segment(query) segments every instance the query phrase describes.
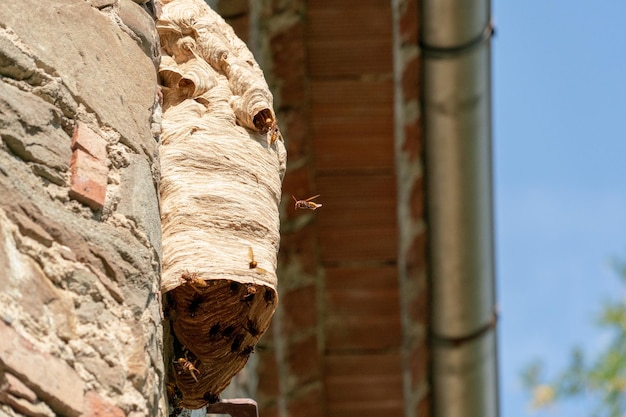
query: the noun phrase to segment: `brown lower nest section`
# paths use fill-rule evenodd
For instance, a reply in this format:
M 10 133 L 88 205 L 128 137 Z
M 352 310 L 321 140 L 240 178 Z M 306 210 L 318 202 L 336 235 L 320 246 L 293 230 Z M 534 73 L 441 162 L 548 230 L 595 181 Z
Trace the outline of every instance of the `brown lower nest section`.
M 272 288 L 261 284 L 251 283 L 242 283 L 222 279 L 205 281 L 207 286 L 192 285 L 190 282 L 167 292 L 168 313 L 173 332 L 175 359 L 171 366 L 169 387 L 170 402 L 191 409 L 196 409 L 217 401 L 221 392 L 226 388 L 233 376 L 243 368 L 260 337 L 268 328 L 278 300 L 276 291 Z

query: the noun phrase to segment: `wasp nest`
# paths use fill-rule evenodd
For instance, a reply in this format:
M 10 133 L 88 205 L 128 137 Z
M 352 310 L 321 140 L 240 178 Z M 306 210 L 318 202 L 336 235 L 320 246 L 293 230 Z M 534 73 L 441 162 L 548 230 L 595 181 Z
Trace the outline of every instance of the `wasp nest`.
M 245 364 L 259 338 L 268 327 L 277 303 L 276 259 L 279 243 L 279 225 L 278 208 L 286 160 L 286 154 L 272 107 L 272 97 L 261 71 L 249 50 L 228 25 L 201 0 L 162 1 L 162 14 L 157 22 L 163 57 L 159 71 L 163 92 L 163 115 L 160 153 L 161 175 L 161 207 L 163 238 L 163 265 L 162 286 L 174 341 L 168 393 L 171 401 L 185 408 L 198 408 L 216 401 L 231 379 Z

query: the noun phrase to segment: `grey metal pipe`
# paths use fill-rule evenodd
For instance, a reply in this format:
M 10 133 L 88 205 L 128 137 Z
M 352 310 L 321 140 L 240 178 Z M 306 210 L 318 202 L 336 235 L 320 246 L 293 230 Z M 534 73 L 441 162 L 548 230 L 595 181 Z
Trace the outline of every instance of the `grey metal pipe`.
M 492 197 L 491 120 L 490 0 L 422 0 L 423 107 L 426 158 L 427 206 L 430 249 L 429 261 L 432 295 L 432 346 L 433 417 L 494 417 L 498 416 L 497 369 Z

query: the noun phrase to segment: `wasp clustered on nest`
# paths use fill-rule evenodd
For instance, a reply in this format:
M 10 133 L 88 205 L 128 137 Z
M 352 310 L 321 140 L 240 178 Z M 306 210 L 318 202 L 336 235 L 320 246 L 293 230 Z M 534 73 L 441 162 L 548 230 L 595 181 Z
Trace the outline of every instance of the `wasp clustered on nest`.
M 175 358 L 170 366 L 170 379 L 173 383 L 170 392 L 178 394 L 169 401 L 185 408 L 195 409 L 219 400 L 219 395 L 229 383 L 232 375 L 236 374 L 245 364 L 262 334 L 267 330 L 277 303 L 276 291 L 270 287 L 252 282 L 246 283 L 224 280 L 203 280 L 195 273 L 184 272 L 181 277 L 186 283 L 168 292 L 166 296 L 169 317 L 174 338 L 174 354 Z

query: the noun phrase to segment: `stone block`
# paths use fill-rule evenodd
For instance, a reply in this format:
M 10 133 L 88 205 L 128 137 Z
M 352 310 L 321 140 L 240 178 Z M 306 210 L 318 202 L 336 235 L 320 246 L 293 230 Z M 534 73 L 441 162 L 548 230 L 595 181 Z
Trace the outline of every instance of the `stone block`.
M 16 397 L 25 399 L 33 403 L 37 400 L 37 395 L 24 384 L 16 377 L 10 373 L 6 373 L 4 376 L 6 381 L 6 388 L 2 390 Z
M 56 415 L 45 403 L 37 401 L 35 404 L 25 399 L 14 396 L 8 393 L 0 392 L 0 402 L 8 405 L 16 412 L 23 416 L 32 417 L 55 417 Z M 6 415 L 0 414 L 4 417 Z M 12 416 L 16 414 L 11 414 Z
M 120 0 L 90 0 L 90 2 L 91 6 L 98 9 L 102 9 L 106 7 L 115 6 L 118 2 Z
M 12 153 L 27 162 L 37 162 L 59 171 L 67 171 L 71 151 L 69 138 L 60 126 L 60 111 L 42 99 L 3 82 L 0 82 L 0 135 Z
M 120 5 L 118 14 L 123 23 L 135 34 L 140 41 L 139 44 L 145 55 L 151 59 L 155 66 L 155 70 L 157 69 L 160 61 L 160 46 L 155 24 L 152 18 L 140 4 L 147 3 L 147 0 L 142 1 L 124 0 L 120 0 Z
M 47 247 L 51 246 L 54 240 L 45 229 L 25 215 L 19 212 L 10 212 L 6 214 L 10 219 L 16 223 L 20 232 L 23 236 L 27 236 L 41 243 Z
M 122 394 L 126 378 L 126 374 L 123 370 L 121 365 L 111 366 L 98 356 L 93 356 L 89 357 L 85 356 L 81 356 L 79 359 L 81 363 L 85 368 L 88 371 L 99 381 L 102 386 L 115 392 L 118 394 Z
M 39 65 L 51 75 L 61 78 L 75 99 L 97 114 L 102 124 L 110 126 L 122 134 L 122 141 L 136 151 L 142 151 L 151 158 L 155 154 L 156 144 L 150 130 L 150 120 L 156 86 L 156 73 L 152 62 L 132 39 L 128 36 L 109 18 L 85 1 L 65 0 L 24 0 L 17 2 L 0 2 L 0 21 L 3 27 L 12 29 L 31 51 Z M 59 39 L 63 39 L 62 48 L 59 48 Z
M 93 391 L 88 391 L 85 396 L 85 412 L 82 417 L 127 417 L 123 410 L 108 401 Z
M 18 80 L 26 79 L 30 77 L 35 73 L 36 67 L 34 60 L 19 49 L 8 37 L 0 36 L 0 75 L 6 76 Z
M 62 414 L 71 417 L 77 417 L 81 415 L 83 409 L 84 391 L 84 384 L 78 375 L 65 361 L 43 352 L 38 351 L 27 341 L 21 337 L 10 327 L 0 321 L 0 364 L 17 377 L 43 400 L 58 414 Z
M 148 160 L 144 156 L 138 155 L 129 155 L 129 165 L 121 171 L 121 178 L 119 192 L 119 202 L 117 211 L 135 222 L 146 234 L 151 244 L 160 256 L 161 252 L 161 226 L 157 192 Z

